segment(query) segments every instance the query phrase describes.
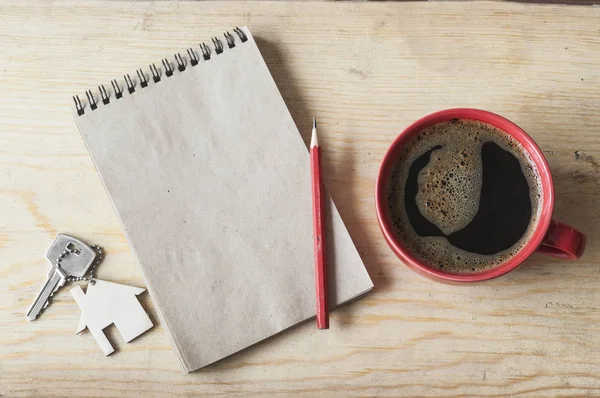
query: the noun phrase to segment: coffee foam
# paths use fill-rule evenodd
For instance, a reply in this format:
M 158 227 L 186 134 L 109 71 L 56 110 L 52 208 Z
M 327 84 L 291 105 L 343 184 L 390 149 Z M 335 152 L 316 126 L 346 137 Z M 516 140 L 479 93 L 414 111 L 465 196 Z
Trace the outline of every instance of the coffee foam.
M 542 198 L 541 185 L 537 168 L 521 144 L 511 136 L 494 126 L 477 121 L 457 119 L 433 125 L 423 130 L 406 145 L 393 168 L 388 185 L 388 203 L 396 233 L 407 248 L 417 257 L 434 267 L 447 271 L 463 273 L 477 272 L 492 268 L 512 258 L 524 245 L 533 232 L 539 218 L 540 205 Z M 468 225 L 478 211 L 482 184 L 482 167 L 481 150 L 483 143 L 491 141 L 513 154 L 519 161 L 524 175 L 529 185 L 532 210 L 532 217 L 525 234 L 512 247 L 493 255 L 484 255 L 468 252 L 451 245 L 445 237 L 422 237 L 416 234 L 409 221 L 404 201 L 405 189 L 410 167 L 417 158 L 434 147 L 442 146 L 432 152 L 428 165 L 421 170 L 418 177 L 419 189 L 416 199 L 419 210 L 424 217 L 434 224 L 446 235 L 459 230 Z

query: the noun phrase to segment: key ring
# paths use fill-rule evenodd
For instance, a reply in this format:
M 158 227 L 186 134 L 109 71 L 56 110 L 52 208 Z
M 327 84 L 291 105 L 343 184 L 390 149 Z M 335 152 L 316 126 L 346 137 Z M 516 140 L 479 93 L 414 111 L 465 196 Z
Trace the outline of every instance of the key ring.
M 104 253 L 101 247 L 97 245 L 93 245 L 89 246 L 97 253 L 96 259 L 88 271 L 89 277 L 81 276 L 83 277 L 76 277 L 70 276 L 66 278 L 67 282 L 71 282 L 86 281 L 91 284 L 95 286 L 95 272 L 97 267 L 103 258 Z M 59 256 L 56 261 L 56 265 L 59 270 L 60 268 L 60 264 L 65 257 L 69 254 L 78 254 L 78 250 L 67 247 Z

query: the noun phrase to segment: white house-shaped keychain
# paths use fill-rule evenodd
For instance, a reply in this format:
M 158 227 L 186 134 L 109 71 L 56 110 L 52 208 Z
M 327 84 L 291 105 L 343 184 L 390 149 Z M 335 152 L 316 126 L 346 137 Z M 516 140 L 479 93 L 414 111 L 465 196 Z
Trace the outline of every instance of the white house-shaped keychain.
M 104 333 L 103 329 L 114 323 L 125 341 L 129 342 L 154 326 L 136 296 L 143 293 L 146 289 L 95 279 L 93 283 L 89 283 L 85 294 L 79 285 L 69 291 L 81 309 L 81 315 L 77 332 L 78 334 L 87 327 L 101 348 L 103 352 L 107 356 L 114 352 L 114 349 Z

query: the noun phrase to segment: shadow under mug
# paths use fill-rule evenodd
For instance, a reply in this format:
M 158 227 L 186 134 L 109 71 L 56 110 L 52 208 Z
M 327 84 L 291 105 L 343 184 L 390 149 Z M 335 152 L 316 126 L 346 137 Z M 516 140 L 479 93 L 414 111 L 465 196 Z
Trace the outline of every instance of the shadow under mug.
M 553 220 L 552 216 L 554 205 L 554 187 L 551 173 L 543 153 L 532 139 L 520 127 L 503 117 L 487 111 L 467 108 L 458 108 L 440 111 L 421 118 L 405 129 L 393 142 L 384 157 L 378 173 L 376 185 L 376 208 L 379 225 L 388 244 L 397 257 L 412 269 L 427 277 L 438 281 L 452 283 L 485 281 L 505 274 L 515 269 L 536 251 L 555 257 L 572 260 L 579 258 L 584 252 L 586 240 L 585 235 L 573 228 Z M 543 195 L 539 219 L 536 228 L 521 250 L 511 258 L 491 269 L 474 273 L 456 273 L 439 270 L 416 258 L 404 245 L 394 232 L 387 203 L 387 185 L 391 170 L 405 145 L 424 129 L 434 124 L 454 119 L 469 119 L 491 124 L 515 138 L 526 150 L 537 167 L 539 173 Z

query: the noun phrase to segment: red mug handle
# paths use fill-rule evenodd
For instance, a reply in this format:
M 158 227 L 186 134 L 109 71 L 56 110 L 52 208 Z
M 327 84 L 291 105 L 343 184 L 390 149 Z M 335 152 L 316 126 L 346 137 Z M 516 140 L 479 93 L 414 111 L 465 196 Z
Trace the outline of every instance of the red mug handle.
M 567 225 L 552 220 L 540 246 L 538 248 L 539 252 L 555 257 L 572 260 L 580 258 L 585 250 L 586 242 L 586 236 L 581 232 Z

